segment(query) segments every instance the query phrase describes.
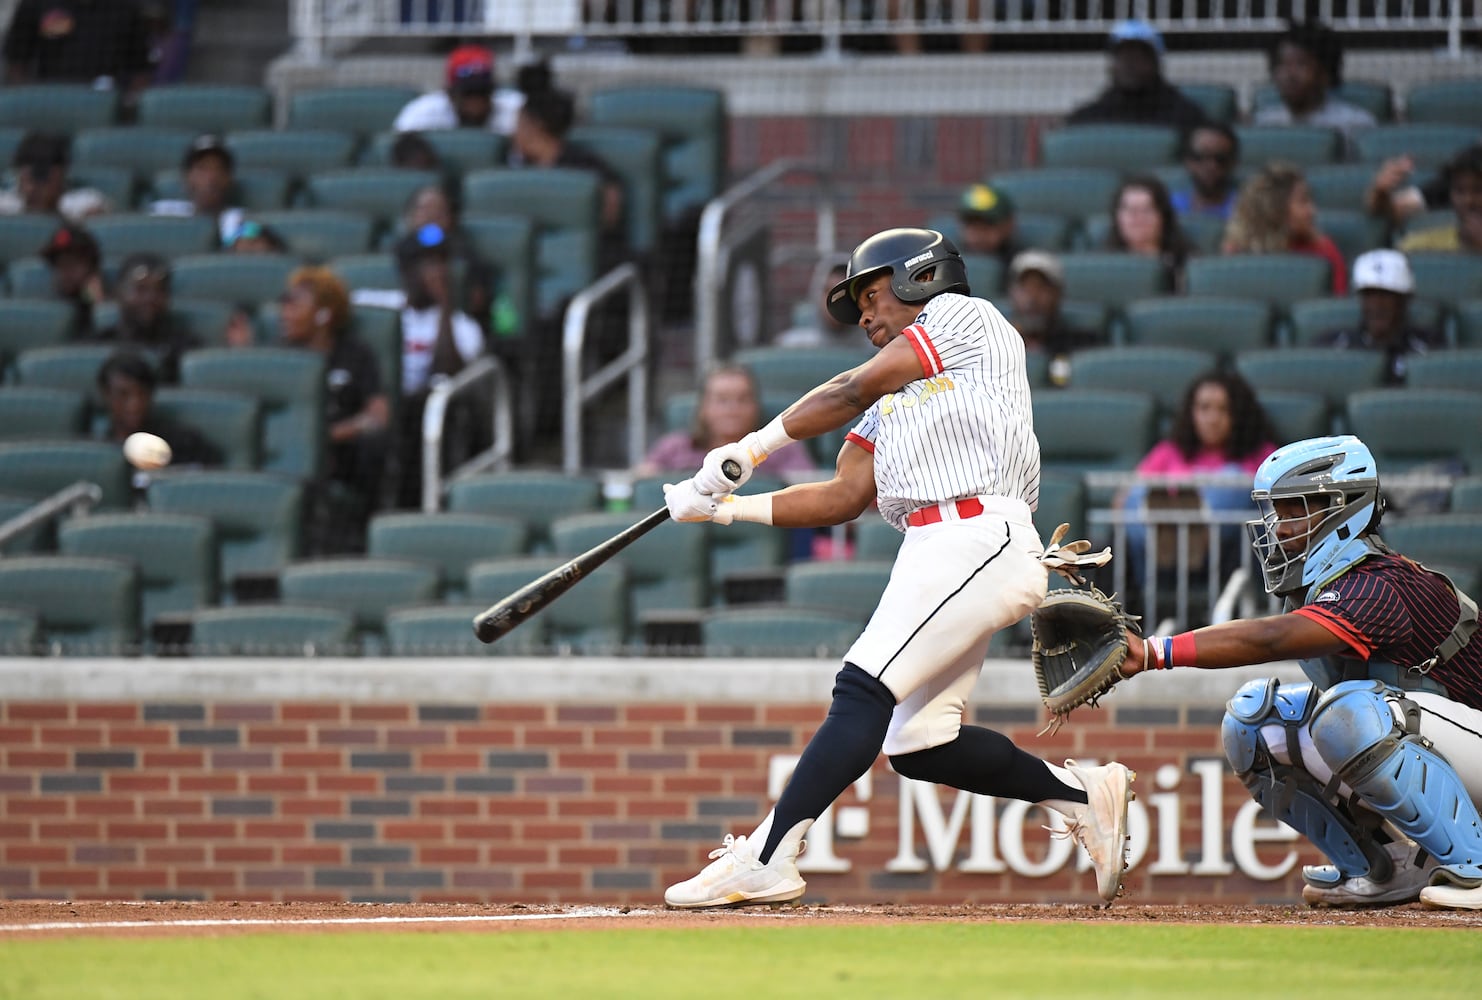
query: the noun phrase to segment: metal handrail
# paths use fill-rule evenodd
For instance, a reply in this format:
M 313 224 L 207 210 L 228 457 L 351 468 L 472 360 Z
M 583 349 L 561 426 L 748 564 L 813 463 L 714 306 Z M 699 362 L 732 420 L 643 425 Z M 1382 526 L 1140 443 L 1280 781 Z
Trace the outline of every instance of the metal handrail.
M 727 214 L 738 205 L 785 177 L 795 173 L 807 174 L 820 181 L 820 196 L 814 203 L 817 209 L 816 245 L 820 256 L 834 252 L 836 232 L 836 217 L 829 172 L 820 166 L 800 159 L 782 159 L 769 164 L 745 178 L 707 203 L 700 217 L 697 239 L 697 262 L 694 282 L 696 327 L 695 338 L 695 370 L 698 381 L 716 359 L 720 328 L 720 313 L 726 262 L 722 244 L 723 229 Z
M 628 383 L 628 466 L 638 465 L 643 455 L 645 441 L 648 381 L 648 351 L 650 336 L 650 309 L 641 273 L 634 263 L 620 264 L 574 296 L 568 305 L 564 316 L 562 335 L 562 410 L 563 470 L 574 473 L 582 468 L 581 418 L 584 405 L 626 377 Z M 623 353 L 586 378 L 582 378 L 582 359 L 590 313 L 598 303 L 624 289 L 628 290 L 628 345 Z
M 52 519 L 64 512 L 69 512 L 75 515 L 84 514 L 101 501 L 103 493 L 100 486 L 88 481 L 78 481 L 60 490 L 0 524 L 0 547 L 23 533 Z
M 512 460 L 514 441 L 513 414 L 508 375 L 498 359 L 487 355 L 473 361 L 454 376 L 434 379 L 425 406 L 422 425 L 423 448 L 422 459 L 422 510 L 430 513 L 440 510 L 445 479 L 441 469 L 441 455 L 447 408 L 454 397 L 485 381 L 491 382 L 492 435 L 493 441 L 490 447 L 451 472 L 445 480 L 490 468 L 507 468 Z

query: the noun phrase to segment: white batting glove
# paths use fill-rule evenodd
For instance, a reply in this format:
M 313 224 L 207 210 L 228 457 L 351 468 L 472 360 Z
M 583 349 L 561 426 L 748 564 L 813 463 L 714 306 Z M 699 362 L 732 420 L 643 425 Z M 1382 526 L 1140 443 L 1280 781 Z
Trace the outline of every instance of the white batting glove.
M 754 450 L 749 446 L 748 439 L 755 438 L 755 434 L 749 434 L 739 442 L 732 443 L 711 450 L 706 456 L 700 469 L 693 478 L 696 487 L 701 493 L 722 494 L 730 492 L 747 482 L 753 473 L 755 465 L 766 456 Z M 741 470 L 738 478 L 733 480 L 723 472 L 723 464 L 728 461 L 734 461 Z
M 717 511 L 718 503 L 715 498 L 697 490 L 694 480 L 686 480 L 678 484 L 662 484 L 667 508 L 673 520 L 688 523 L 709 521 Z
M 1081 567 L 1093 566 L 1098 567 L 1106 565 L 1113 557 L 1109 546 L 1098 552 L 1092 553 L 1090 541 L 1082 539 L 1061 545 L 1061 541 L 1068 532 L 1069 524 L 1063 523 L 1057 527 L 1040 559 L 1047 568 L 1061 575 L 1070 582 L 1084 586 L 1086 582 L 1080 572 Z

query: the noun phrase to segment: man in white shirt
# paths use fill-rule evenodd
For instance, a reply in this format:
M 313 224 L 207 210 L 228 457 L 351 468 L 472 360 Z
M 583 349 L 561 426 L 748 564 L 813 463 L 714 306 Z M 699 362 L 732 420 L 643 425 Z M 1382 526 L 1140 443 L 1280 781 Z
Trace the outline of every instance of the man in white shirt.
M 1257 109 L 1253 116 L 1253 125 L 1303 125 L 1327 127 L 1339 131 L 1350 145 L 1355 131 L 1376 126 L 1376 120 L 1369 111 L 1334 97 L 1331 91 L 1341 85 L 1343 53 L 1338 33 L 1318 23 L 1295 24 L 1277 40 L 1269 55 L 1271 77 L 1281 99 L 1280 103 Z
M 465 45 L 456 49 L 448 56 L 445 67 L 445 89 L 420 96 L 409 103 L 399 112 L 393 124 L 394 131 L 401 132 L 444 130 L 458 128 L 486 128 L 501 135 L 512 135 L 525 96 L 520 91 L 496 87 L 494 79 L 494 56 L 490 50 L 481 46 Z
M 181 168 L 185 193 L 185 198 L 156 200 L 150 204 L 150 215 L 171 216 L 209 216 L 217 219 L 219 240 L 224 244 L 229 243 L 244 221 L 246 210 L 231 204 L 235 197 L 234 156 L 219 136 L 206 134 L 197 138 L 186 152 Z
M 68 190 L 67 177 L 70 164 L 70 143 L 65 135 L 31 132 L 26 134 L 18 145 L 12 159 L 15 175 L 15 188 L 0 191 L 0 215 L 34 214 L 57 215 L 70 222 L 83 223 L 87 218 L 112 211 L 112 205 L 103 193 L 93 188 L 85 187 Z

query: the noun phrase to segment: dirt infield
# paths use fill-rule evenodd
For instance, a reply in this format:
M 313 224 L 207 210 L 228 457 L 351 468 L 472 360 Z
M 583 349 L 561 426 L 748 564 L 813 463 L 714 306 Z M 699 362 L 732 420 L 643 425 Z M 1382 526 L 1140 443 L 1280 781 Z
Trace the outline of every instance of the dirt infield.
M 508 904 L 373 904 L 186 902 L 151 903 L 102 902 L 0 901 L 0 938 L 90 934 L 121 935 L 215 935 L 246 932 L 313 933 L 353 930 L 490 931 L 733 926 L 742 921 L 799 921 L 845 925 L 923 922 L 971 922 L 1082 921 L 1146 924 L 1233 924 L 1437 928 L 1482 927 L 1482 911 L 1439 911 L 1413 905 L 1369 910 L 1317 910 L 1299 906 L 1140 905 L 1123 901 L 1107 909 L 1078 904 L 1054 905 L 1022 904 L 939 906 L 874 905 L 868 906 L 793 905 L 696 912 L 673 911 L 658 907 L 557 906 Z

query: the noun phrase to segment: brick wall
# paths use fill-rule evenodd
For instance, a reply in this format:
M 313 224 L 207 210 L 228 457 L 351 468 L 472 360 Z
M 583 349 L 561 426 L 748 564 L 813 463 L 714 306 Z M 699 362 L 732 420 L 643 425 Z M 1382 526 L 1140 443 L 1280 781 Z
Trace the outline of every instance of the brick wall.
M 428 703 L 286 700 L 175 700 L 49 701 L 7 700 L 0 725 L 0 893 L 6 897 L 306 899 L 654 903 L 667 883 L 693 874 L 726 832 L 747 832 L 767 808 L 769 771 L 777 782 L 822 716 L 823 703 L 744 704 L 707 700 L 630 703 Z M 977 717 L 1046 759 L 1118 757 L 1139 770 L 1140 805 L 1154 821 L 1133 831 L 1147 848 L 1128 884 L 1138 902 L 1296 899 L 1296 865 L 1317 859 L 1300 841 L 1255 845 L 1254 862 L 1274 867 L 1295 849 L 1299 857 L 1279 879 L 1254 878 L 1236 865 L 1247 793 L 1220 762 L 1216 707 L 1138 707 L 1083 712 L 1054 738 L 1036 738 L 1043 719 L 1035 706 L 979 708 Z M 1085 901 L 1094 898 L 1094 879 L 1071 860 L 1057 866 L 1042 811 L 990 800 L 963 803 L 957 837 L 925 830 L 952 825 L 953 792 L 930 797 L 942 810 L 936 817 L 919 791 L 902 806 L 902 783 L 881 759 L 863 786 L 850 790 L 811 836 L 810 867 L 836 857 L 849 871 L 809 874 L 811 895 L 831 901 Z M 934 836 L 943 855 L 940 872 L 930 858 Z

